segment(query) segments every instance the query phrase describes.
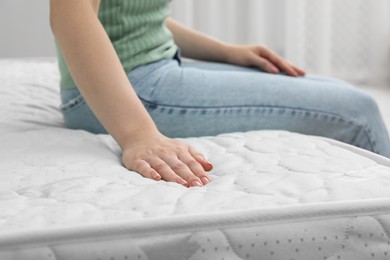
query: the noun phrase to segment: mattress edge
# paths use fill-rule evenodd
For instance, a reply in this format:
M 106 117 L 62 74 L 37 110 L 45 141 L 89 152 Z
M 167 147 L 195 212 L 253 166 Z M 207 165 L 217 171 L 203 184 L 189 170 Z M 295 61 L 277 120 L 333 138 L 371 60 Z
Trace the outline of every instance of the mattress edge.
M 332 139 L 331 139 L 324 137 L 316 136 L 320 139 L 330 144 L 347 150 L 354 153 L 372 160 L 377 163 L 385 166 L 390 167 L 390 158 L 388 158 L 370 151 L 339 141 Z
M 107 239 L 117 239 L 129 237 L 142 236 L 170 233 L 216 229 L 254 226 L 274 224 L 302 222 L 301 221 L 333 219 L 348 217 L 390 215 L 390 199 L 385 198 L 381 199 L 331 202 L 289 206 L 283 206 L 278 208 L 262 209 L 255 209 L 204 214 L 168 217 L 131 221 L 101 225 L 93 224 L 89 225 L 65 227 L 42 230 L 33 230 L 8 233 L 4 232 L 0 234 L 0 251 L 13 249 L 23 247 L 35 247 L 47 245 L 69 243 L 74 243 L 78 241 L 91 241 Z

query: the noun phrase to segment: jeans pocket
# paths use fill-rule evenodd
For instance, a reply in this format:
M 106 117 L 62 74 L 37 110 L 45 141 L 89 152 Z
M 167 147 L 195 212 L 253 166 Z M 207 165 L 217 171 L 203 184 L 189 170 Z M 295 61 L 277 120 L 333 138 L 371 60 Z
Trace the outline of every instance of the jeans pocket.
M 74 98 L 71 99 L 65 103 L 60 106 L 61 111 L 64 113 L 68 113 L 80 107 L 85 104 L 86 104 L 85 99 L 80 95 L 79 95 Z

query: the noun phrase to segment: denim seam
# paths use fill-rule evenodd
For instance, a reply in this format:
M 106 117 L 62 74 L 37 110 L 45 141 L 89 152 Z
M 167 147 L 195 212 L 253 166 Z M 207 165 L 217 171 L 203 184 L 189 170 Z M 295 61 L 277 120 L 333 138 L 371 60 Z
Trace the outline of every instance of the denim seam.
M 61 105 L 60 108 L 64 113 L 68 112 L 84 104 L 85 103 L 85 99 L 80 95 L 75 98 L 71 100 L 66 103 Z
M 378 151 L 376 148 L 376 139 L 372 136 L 371 131 L 367 125 L 367 124 L 355 119 L 354 120 L 346 119 L 343 116 L 326 112 L 319 110 L 308 110 L 301 108 L 284 107 L 276 106 L 260 106 L 256 105 L 250 106 L 235 106 L 203 107 L 202 108 L 196 107 L 186 106 L 172 105 L 158 104 L 151 101 L 146 100 L 140 97 L 139 97 L 144 104 L 153 108 L 167 108 L 170 110 L 176 110 L 178 111 L 186 109 L 203 110 L 210 110 L 233 109 L 260 109 L 258 108 L 289 110 L 293 111 L 297 111 L 307 113 L 315 113 L 319 115 L 329 116 L 334 118 L 341 122 L 345 122 L 345 123 L 354 125 L 360 128 L 368 138 L 369 144 L 371 146 L 371 150 L 377 153 Z M 353 139 L 351 143 L 354 143 L 357 137 L 361 131 L 358 131 Z
M 158 104 L 152 101 L 145 100 L 144 98 L 140 97 L 139 97 L 142 102 L 148 106 L 155 109 L 156 108 L 166 108 L 172 110 L 194 109 L 195 110 L 211 110 L 234 109 L 258 109 L 262 108 L 275 109 L 287 109 L 305 112 L 316 112 L 316 113 L 329 116 L 329 115 L 340 120 L 345 122 L 354 124 L 354 122 L 345 119 L 341 116 L 337 114 L 326 113 L 326 112 L 319 110 L 309 110 L 302 108 L 295 108 L 286 106 L 286 107 L 267 105 L 248 105 L 226 106 L 208 106 L 200 107 L 192 106 L 170 105 L 162 104 Z M 359 124 L 363 124 L 356 120 Z
M 376 153 L 379 153 L 379 151 L 376 147 L 376 141 L 374 137 L 373 138 L 372 133 L 370 129 L 367 125 L 367 124 L 362 123 L 358 121 L 356 121 L 360 123 L 355 125 L 359 126 L 364 133 L 368 138 L 369 142 L 369 143 L 371 147 L 371 150 Z M 356 139 L 357 139 L 358 135 L 360 131 L 359 131 L 352 140 L 351 143 L 354 144 Z

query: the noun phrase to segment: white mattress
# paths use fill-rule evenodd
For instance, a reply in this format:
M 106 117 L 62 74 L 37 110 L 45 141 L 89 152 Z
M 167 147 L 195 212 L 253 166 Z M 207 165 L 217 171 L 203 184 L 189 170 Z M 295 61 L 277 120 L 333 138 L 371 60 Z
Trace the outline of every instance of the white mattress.
M 0 60 L 0 260 L 25 259 L 31 260 L 60 259 L 123 260 L 130 259 L 276 259 L 280 260 L 345 259 L 390 259 L 390 160 L 362 150 L 328 139 L 280 131 L 259 131 L 227 134 L 213 137 L 183 139 L 204 153 L 216 166 L 212 172 L 213 182 L 202 188 L 185 188 L 177 184 L 149 180 L 125 169 L 120 162 L 120 149 L 108 135 L 95 135 L 82 131 L 64 129 L 59 109 L 58 76 L 55 60 L 45 59 L 26 60 Z

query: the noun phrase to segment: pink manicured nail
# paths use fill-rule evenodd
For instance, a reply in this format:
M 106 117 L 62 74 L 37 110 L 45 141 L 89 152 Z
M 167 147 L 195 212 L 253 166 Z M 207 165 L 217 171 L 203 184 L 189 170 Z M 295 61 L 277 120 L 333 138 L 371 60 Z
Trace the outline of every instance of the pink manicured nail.
M 192 184 L 192 186 L 198 186 L 199 187 L 204 186 L 198 181 L 194 181 L 190 184 Z
M 207 184 L 210 182 L 208 178 L 204 177 L 202 177 L 201 180 L 205 186 Z
M 186 187 L 188 187 L 188 183 L 182 179 L 177 179 L 176 181 L 177 183 L 182 185 Z
M 205 160 L 203 166 L 203 168 L 207 171 L 211 170 L 213 168 L 213 164 L 208 161 Z

